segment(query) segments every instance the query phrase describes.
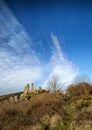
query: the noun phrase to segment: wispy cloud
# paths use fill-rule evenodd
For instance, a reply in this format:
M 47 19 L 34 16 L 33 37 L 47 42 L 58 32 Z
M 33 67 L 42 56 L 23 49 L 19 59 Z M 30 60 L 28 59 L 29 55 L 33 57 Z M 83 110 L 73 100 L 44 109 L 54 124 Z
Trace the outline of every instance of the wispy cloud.
M 26 82 L 34 82 L 40 80 L 42 76 L 42 71 L 39 59 L 38 59 L 37 55 L 33 49 L 32 48 L 32 43 L 31 39 L 24 28 L 18 21 L 15 17 L 12 12 L 8 7 L 4 1 L 3 0 L 0 4 L 0 94 L 2 94 L 12 92 L 16 90 L 19 91 L 19 90 L 23 90 L 23 87 Z
M 51 36 L 54 46 L 53 51 L 49 64 L 50 72 L 48 78 L 45 82 L 45 87 L 46 85 L 46 84 L 50 78 L 54 75 L 58 76 L 60 78 L 60 82 L 65 83 L 66 85 L 66 86 L 70 84 L 77 75 L 79 70 L 79 68 L 73 63 L 65 57 L 62 50 L 59 42 L 57 36 L 56 36 L 52 33 L 51 32 Z M 65 89 L 64 87 L 63 89 Z
M 9 8 L 6 4 L 6 3 L 2 1 L 0 4 L 0 94 L 8 93 L 18 91 L 23 90 L 25 83 L 30 82 L 28 83 L 35 82 L 39 82 L 43 84 L 44 84 L 49 80 L 52 75 L 57 75 L 59 76 L 61 81 L 66 83 L 69 84 L 77 74 L 78 73 L 78 69 L 72 62 L 67 59 L 64 55 L 57 37 L 52 32 L 51 34 L 51 38 L 53 42 L 53 45 L 51 51 L 52 51 L 52 55 L 49 55 L 50 59 L 47 64 L 45 61 L 47 59 L 44 59 L 44 62 L 40 57 L 40 61 L 38 55 L 32 47 L 34 45 L 31 38 L 28 34 L 26 30 L 24 28 L 18 21 L 17 19 Z M 46 48 L 44 47 L 42 42 L 41 41 L 40 46 L 46 54 Z M 45 85 L 42 86 L 45 87 Z

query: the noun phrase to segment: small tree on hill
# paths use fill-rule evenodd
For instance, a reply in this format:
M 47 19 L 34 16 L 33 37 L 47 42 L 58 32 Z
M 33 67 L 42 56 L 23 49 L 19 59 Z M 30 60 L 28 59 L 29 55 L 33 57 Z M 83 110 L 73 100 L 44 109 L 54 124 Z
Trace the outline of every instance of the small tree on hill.
M 50 90 L 50 91 L 55 93 L 56 92 L 61 92 L 62 88 L 64 85 L 64 83 L 60 83 L 59 77 L 55 75 L 53 76 L 52 76 L 50 80 L 49 80 L 47 85 L 47 89 Z

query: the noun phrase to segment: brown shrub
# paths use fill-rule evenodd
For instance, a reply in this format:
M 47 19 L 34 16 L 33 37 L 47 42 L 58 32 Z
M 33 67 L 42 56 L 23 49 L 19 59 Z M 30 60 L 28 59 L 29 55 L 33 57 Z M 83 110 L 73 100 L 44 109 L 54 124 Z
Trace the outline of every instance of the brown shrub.
M 71 85 L 67 88 L 66 93 L 68 95 L 71 97 L 83 95 L 91 94 L 92 90 L 92 86 L 89 84 L 84 82 L 80 82 L 82 83 L 78 83 L 77 85 Z

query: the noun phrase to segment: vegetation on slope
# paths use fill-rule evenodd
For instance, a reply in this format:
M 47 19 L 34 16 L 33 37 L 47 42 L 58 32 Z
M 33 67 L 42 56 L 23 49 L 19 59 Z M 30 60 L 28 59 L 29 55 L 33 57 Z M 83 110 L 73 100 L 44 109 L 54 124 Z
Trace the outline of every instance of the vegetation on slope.
M 16 102 L 0 102 L 0 130 L 92 130 L 92 86 L 89 84 L 84 82 L 74 85 L 70 85 L 67 89 L 65 94 L 64 95 L 61 91 L 57 91 L 50 93 L 46 92 L 37 94 L 38 95 L 32 96 L 29 100 L 25 100 Z

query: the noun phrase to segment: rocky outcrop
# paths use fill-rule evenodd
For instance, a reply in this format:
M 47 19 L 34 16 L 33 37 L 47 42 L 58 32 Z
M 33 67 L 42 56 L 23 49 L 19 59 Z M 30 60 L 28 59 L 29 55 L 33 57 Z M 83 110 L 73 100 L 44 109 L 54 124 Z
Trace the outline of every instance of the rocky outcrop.
M 25 95 L 29 93 L 29 84 L 27 83 L 24 88 L 24 93 Z

